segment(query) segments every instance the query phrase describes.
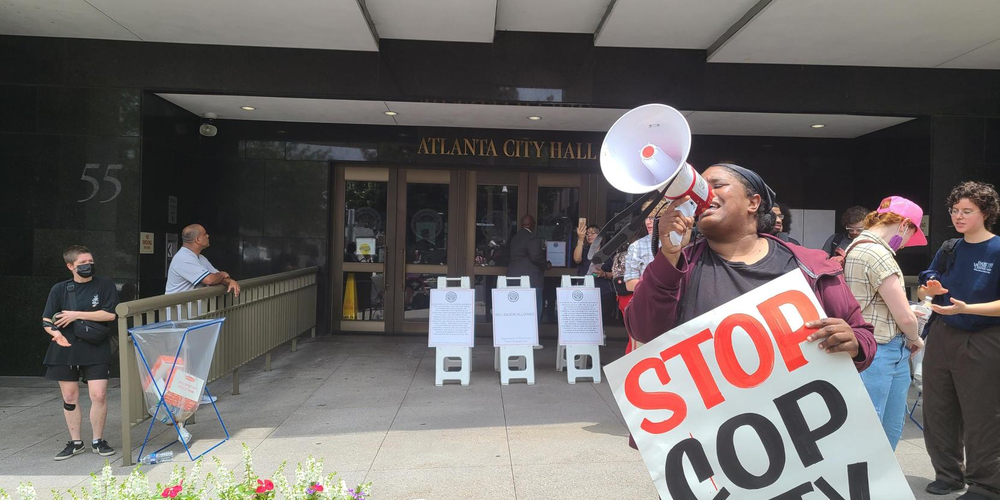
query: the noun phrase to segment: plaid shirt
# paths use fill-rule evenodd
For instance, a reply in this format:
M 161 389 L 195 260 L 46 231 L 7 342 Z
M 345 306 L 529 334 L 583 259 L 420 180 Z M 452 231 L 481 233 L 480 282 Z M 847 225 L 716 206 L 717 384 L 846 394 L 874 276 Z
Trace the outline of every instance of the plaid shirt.
M 871 240 L 876 243 L 862 243 L 852 246 L 844 262 L 844 278 L 861 306 L 863 318 L 874 326 L 874 333 L 877 343 L 883 344 L 888 342 L 897 335 L 901 333 L 884 300 L 878 293 L 878 288 L 888 276 L 897 275 L 900 288 L 903 288 L 903 274 L 895 259 L 895 254 L 883 239 L 871 232 L 865 231 L 854 241 Z
M 653 261 L 654 255 L 651 248 L 651 234 L 646 236 L 630 244 L 627 251 L 626 258 L 624 280 L 627 281 L 639 279 L 646 267 Z

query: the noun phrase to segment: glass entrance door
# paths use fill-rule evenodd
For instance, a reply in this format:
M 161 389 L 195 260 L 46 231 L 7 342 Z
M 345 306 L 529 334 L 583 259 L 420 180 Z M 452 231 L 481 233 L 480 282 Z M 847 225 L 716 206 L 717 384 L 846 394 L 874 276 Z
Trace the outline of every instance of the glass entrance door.
M 537 232 L 545 242 L 545 254 L 553 267 L 545 272 L 544 301 L 541 334 L 555 335 L 555 291 L 563 274 L 578 274 L 573 252 L 577 237 L 576 228 L 580 217 L 599 224 L 611 200 L 600 196 L 595 175 L 473 170 L 400 169 L 383 167 L 337 166 L 335 181 L 333 255 L 330 275 L 334 329 L 344 332 L 426 333 L 428 327 L 430 292 L 442 277 L 469 276 L 475 290 L 477 335 L 492 335 L 492 291 L 510 263 L 509 241 L 520 228 L 520 217 L 530 213 L 537 221 Z
M 334 258 L 339 260 L 340 270 L 334 272 L 333 283 L 339 293 L 335 293 L 334 316 L 342 331 L 391 331 L 391 318 L 387 316 L 387 304 L 390 298 L 389 279 L 391 249 L 395 242 L 392 233 L 387 230 L 395 225 L 395 213 L 388 211 L 391 187 L 389 169 L 348 167 L 338 171 L 343 173 L 342 191 L 336 193 L 343 196 L 342 211 L 333 215 L 343 221 L 342 246 L 335 245 L 335 251 L 339 249 L 339 255 L 335 254 Z
M 542 327 L 541 331 L 547 333 L 556 332 L 556 290 L 560 285 L 561 275 L 577 275 L 578 264 L 574 261 L 574 249 L 577 239 L 576 229 L 579 221 L 589 213 L 589 201 L 586 176 L 572 174 L 531 174 L 529 188 L 534 194 L 529 200 L 529 210 L 535 214 L 538 235 L 544 240 L 547 260 L 551 263 L 551 269 L 545 272 L 542 315 L 540 320 Z
M 459 183 L 459 172 L 447 170 L 400 170 L 398 191 L 395 210 L 397 214 L 396 231 L 397 248 L 394 268 L 397 290 L 394 311 L 394 330 L 405 332 L 426 332 L 429 318 L 430 290 L 436 287 L 439 278 L 460 275 L 458 260 L 457 242 L 452 230 L 460 218 L 456 201 L 460 197 Z

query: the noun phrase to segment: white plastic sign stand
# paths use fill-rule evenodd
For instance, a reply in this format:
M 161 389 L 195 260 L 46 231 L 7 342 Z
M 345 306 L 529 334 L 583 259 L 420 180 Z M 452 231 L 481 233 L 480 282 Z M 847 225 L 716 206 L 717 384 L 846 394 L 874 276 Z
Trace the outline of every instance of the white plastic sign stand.
M 816 498 L 912 500 L 914 496 L 902 473 L 849 353 L 827 353 L 807 337 L 816 331 L 803 326 L 826 315 L 800 270 L 795 270 L 667 332 L 604 368 L 609 384 L 662 499 L 725 498 L 745 500 L 784 498 Z
M 474 345 L 474 291 L 470 287 L 470 277 L 459 278 L 438 278 L 436 289 L 430 291 L 430 311 L 428 345 L 435 348 L 435 386 L 442 386 L 446 380 L 458 381 L 462 386 L 468 386 L 470 382 L 471 366 L 471 349 Z
M 534 346 L 538 344 L 538 335 L 536 290 L 531 288 L 528 276 L 518 278 L 520 287 L 511 287 L 507 277 L 499 276 L 497 288 L 493 289 L 493 327 L 494 347 L 499 349 L 497 362 L 499 368 L 501 384 L 507 386 L 512 379 L 524 379 L 528 385 L 534 385 Z M 511 359 L 515 359 L 516 369 L 511 368 Z
M 556 290 L 559 336 L 556 367 L 558 372 L 565 365 L 568 383 L 573 384 L 580 378 L 591 378 L 595 384 L 601 382 L 600 364 L 600 347 L 604 342 L 600 290 L 594 287 L 593 275 L 577 276 L 563 275 L 560 289 Z

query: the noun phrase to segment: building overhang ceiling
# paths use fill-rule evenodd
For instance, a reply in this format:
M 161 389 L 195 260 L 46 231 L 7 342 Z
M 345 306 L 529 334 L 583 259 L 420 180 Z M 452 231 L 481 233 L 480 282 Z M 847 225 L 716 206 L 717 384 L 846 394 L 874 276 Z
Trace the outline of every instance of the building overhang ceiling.
M 522 31 L 593 34 L 595 46 L 688 49 L 706 50 L 709 63 L 755 63 L 987 69 L 1000 69 L 1000 2 L 993 0 L 942 1 L 938 0 L 697 0 L 438 0 L 430 3 L 407 0 L 288 0 L 281 2 L 247 2 L 240 0 L 45 0 L 7 0 L 0 5 L 0 34 L 224 45 L 234 45 L 339 50 L 378 51 L 380 39 L 399 39 L 491 43 L 497 31 Z
M 220 119 L 268 121 L 426 127 L 453 127 L 487 129 L 546 130 L 605 133 L 626 110 L 622 109 L 410 102 L 398 101 L 317 99 L 246 96 L 189 94 L 157 94 L 165 99 L 199 116 L 208 112 L 217 114 Z M 694 134 L 818 138 L 854 138 L 911 120 L 905 117 L 811 114 L 724 112 L 709 111 L 683 111 Z M 243 110 L 244 105 L 255 108 L 251 111 Z M 532 121 L 529 116 L 541 118 Z M 398 113 L 391 116 L 386 111 Z

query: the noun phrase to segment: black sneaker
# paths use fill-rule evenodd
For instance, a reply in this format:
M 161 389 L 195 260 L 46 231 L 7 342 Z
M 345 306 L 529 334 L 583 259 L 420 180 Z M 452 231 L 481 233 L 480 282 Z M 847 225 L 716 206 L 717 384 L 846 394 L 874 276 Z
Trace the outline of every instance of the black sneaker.
M 82 441 L 80 442 L 69 441 L 64 449 L 54 457 L 54 460 L 59 461 L 65 460 L 70 458 L 77 454 L 84 453 L 85 449 Z
M 100 439 L 96 444 L 92 444 L 92 451 L 102 456 L 110 456 L 115 454 L 116 452 L 114 448 L 110 447 L 106 440 Z
M 929 493 L 936 495 L 944 495 L 965 489 L 965 484 L 957 484 L 941 480 L 935 480 L 927 485 L 926 490 Z
M 973 492 L 968 492 L 960 496 L 959 496 L 957 500 L 991 500 L 991 498 L 985 495 Z

